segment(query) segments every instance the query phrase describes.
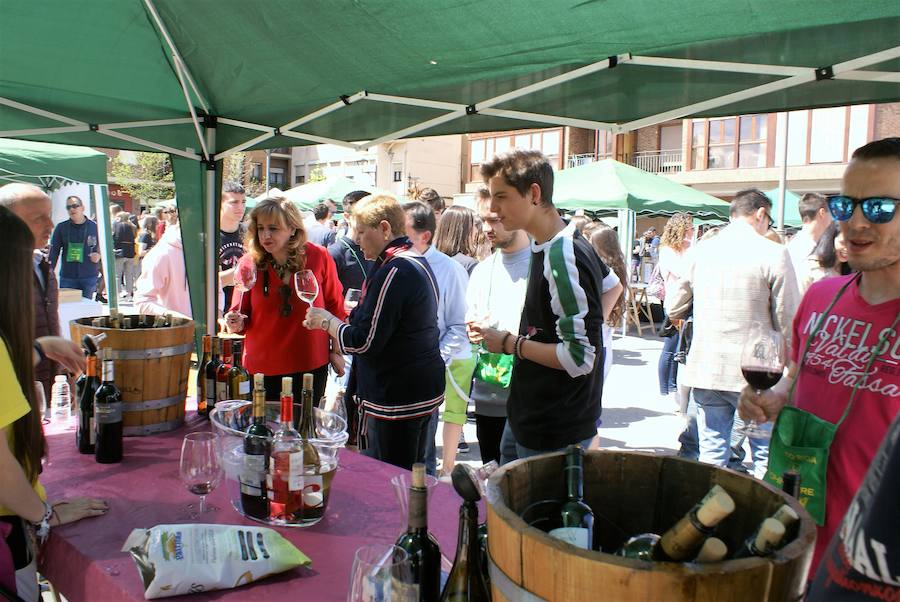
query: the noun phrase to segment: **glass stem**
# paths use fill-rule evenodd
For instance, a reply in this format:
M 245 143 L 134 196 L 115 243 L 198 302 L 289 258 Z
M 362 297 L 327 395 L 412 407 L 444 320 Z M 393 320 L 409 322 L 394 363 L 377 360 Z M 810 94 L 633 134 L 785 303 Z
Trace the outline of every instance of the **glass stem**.
M 198 513 L 201 514 L 205 513 L 206 510 L 205 501 L 206 496 L 201 494 L 200 499 L 200 503 Z

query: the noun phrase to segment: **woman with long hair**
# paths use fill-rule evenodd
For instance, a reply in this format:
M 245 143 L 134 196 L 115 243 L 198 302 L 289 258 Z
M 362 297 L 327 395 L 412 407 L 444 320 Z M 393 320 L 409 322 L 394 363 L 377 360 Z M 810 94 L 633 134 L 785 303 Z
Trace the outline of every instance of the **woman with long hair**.
M 35 390 L 33 366 L 40 354 L 52 355 L 49 349 L 57 344 L 59 337 L 46 337 L 34 342 L 34 318 L 32 301 L 33 235 L 25 223 L 5 207 L 0 207 L 0 257 L 0 325 L 0 431 L 0 530 L 13 558 L 17 595 L 26 601 L 39 600 L 34 557 L 36 552 L 29 543 L 33 538 L 27 534 L 36 531 L 41 538 L 46 537 L 50 527 L 106 513 L 106 502 L 87 498 L 76 498 L 51 505 L 46 502 L 46 493 L 38 481 L 46 451 L 46 447 Z
M 440 251 L 460 263 L 466 270 L 469 275 L 478 263 L 477 254 L 477 232 L 476 226 L 477 216 L 473 210 L 463 206 L 451 206 L 444 211 L 435 231 L 434 246 Z
M 805 290 L 814 282 L 831 276 L 844 275 L 850 274 L 852 270 L 848 263 L 847 249 L 838 222 L 832 222 L 821 236 L 808 260 L 811 268 L 807 271 L 808 281 L 800 284 L 801 290 Z
M 248 255 L 239 260 L 237 270 L 245 262 L 251 261 L 257 272 L 255 285 L 248 293 L 233 295 L 231 309 L 224 317 L 229 333 L 244 333 L 243 365 L 251 373 L 264 373 L 267 399 L 279 399 L 282 376 L 292 376 L 295 396 L 299 400 L 304 372 L 314 375 L 314 398 L 317 405 L 325 392 L 329 362 L 340 376 L 344 374 L 344 360 L 325 333 L 304 329 L 303 324 L 309 306 L 296 295 L 294 283 L 295 276 L 304 270 L 310 270 L 318 283 L 319 292 L 312 306 L 324 308 L 341 319 L 345 317 L 342 289 L 334 261 L 325 248 L 308 242 L 301 214 L 294 203 L 284 198 L 268 198 L 259 202 L 251 212 L 246 241 Z
M 600 258 L 616 275 L 623 284 L 627 282 L 627 270 L 624 257 L 619 244 L 618 233 L 604 224 L 603 226 L 596 226 L 590 238 L 591 243 Z M 602 331 L 605 355 L 604 360 L 604 383 L 611 368 L 613 359 L 612 337 L 613 329 L 621 325 L 625 310 L 625 290 L 624 285 L 622 291 L 616 300 L 609 315 L 602 326 Z
M 660 274 L 665 284 L 665 290 L 668 295 L 673 291 L 684 271 L 684 255 L 690 245 L 694 235 L 693 217 L 687 213 L 675 213 L 667 222 L 660 241 L 659 260 L 658 266 Z M 678 336 L 664 337 L 663 349 L 658 362 L 658 372 L 660 393 L 664 396 L 671 394 L 677 395 L 677 363 L 673 360 L 678 344 Z

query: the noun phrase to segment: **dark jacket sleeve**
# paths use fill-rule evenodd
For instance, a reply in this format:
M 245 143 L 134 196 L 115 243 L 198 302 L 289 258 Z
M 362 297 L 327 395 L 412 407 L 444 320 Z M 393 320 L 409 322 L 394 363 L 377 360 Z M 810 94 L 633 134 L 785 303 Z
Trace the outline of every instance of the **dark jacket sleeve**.
M 51 239 L 50 253 L 48 259 L 53 269 L 55 269 L 61 251 L 62 243 L 62 235 L 63 223 L 57 225 L 54 229 Z
M 338 331 L 338 340 L 342 354 L 367 355 L 381 353 L 399 325 L 403 310 L 405 294 L 403 288 L 402 276 L 397 267 L 379 270 L 368 285 L 365 298 L 353 313 L 351 323 L 342 325 Z

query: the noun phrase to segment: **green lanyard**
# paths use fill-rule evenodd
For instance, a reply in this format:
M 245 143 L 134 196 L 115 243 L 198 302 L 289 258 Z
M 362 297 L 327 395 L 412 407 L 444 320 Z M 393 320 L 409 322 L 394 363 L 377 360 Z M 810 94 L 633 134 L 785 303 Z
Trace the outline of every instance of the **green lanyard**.
M 793 399 L 794 394 L 803 364 L 813 340 L 820 330 L 829 314 L 837 302 L 851 285 L 861 279 L 861 274 L 858 273 L 845 284 L 841 288 L 821 315 L 814 328 L 807 340 L 799 362 L 797 376 L 792 383 L 788 397 L 789 401 Z M 876 345 L 872 351 L 864 372 L 855 384 L 849 401 L 841 417 L 835 425 L 837 429 L 848 416 L 859 389 L 867 379 L 872 366 L 877 358 L 884 351 L 879 351 L 887 341 L 888 332 L 893 331 L 900 321 L 900 314 L 898 314 L 889 329 L 883 330 Z

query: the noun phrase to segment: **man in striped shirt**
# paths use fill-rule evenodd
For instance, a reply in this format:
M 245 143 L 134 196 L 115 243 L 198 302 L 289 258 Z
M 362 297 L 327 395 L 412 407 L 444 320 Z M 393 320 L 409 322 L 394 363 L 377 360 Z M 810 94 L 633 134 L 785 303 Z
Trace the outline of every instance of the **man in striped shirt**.
M 489 352 L 515 354 L 515 359 L 507 406 L 508 418 L 501 442 L 501 463 L 562 448 L 580 442 L 586 449 L 596 434 L 596 423 L 601 411 L 603 349 L 600 327 L 621 290 L 621 284 L 575 227 L 561 219 L 552 202 L 553 171 L 546 157 L 536 151 L 514 150 L 495 157 L 480 169 L 491 193 L 491 208 L 506 230 L 523 229 L 531 236 L 532 258 L 525 300 L 518 334 L 475 326 Z

